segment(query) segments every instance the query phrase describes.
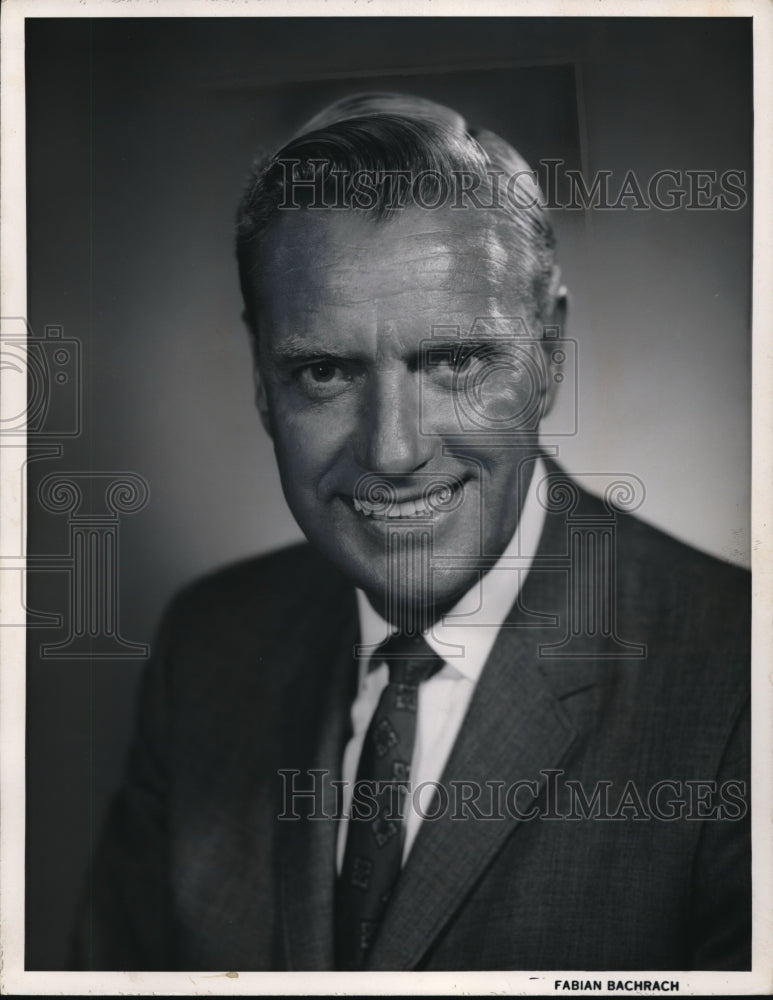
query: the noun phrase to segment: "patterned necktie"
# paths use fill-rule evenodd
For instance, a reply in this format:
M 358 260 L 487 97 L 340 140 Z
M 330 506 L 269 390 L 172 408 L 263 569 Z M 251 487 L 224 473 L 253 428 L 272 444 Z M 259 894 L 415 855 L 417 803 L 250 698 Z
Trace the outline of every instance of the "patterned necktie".
M 403 817 L 415 737 L 419 685 L 443 667 L 443 661 L 429 646 L 421 635 L 394 634 L 374 652 L 372 662 L 386 661 L 389 669 L 389 679 L 365 734 L 351 806 L 343 865 L 336 887 L 336 967 L 342 970 L 363 969 L 389 897 L 401 869 L 404 834 Z

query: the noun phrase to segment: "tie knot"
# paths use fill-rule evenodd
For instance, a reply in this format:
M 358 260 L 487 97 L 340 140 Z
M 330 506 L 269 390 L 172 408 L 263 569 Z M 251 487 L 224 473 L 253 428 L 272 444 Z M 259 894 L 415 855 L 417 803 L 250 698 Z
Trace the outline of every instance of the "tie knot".
M 418 686 L 442 668 L 444 661 L 429 645 L 421 634 L 409 635 L 402 633 L 395 633 L 380 645 L 373 656 L 373 662 L 386 661 L 389 671 L 389 679 L 391 684 Z

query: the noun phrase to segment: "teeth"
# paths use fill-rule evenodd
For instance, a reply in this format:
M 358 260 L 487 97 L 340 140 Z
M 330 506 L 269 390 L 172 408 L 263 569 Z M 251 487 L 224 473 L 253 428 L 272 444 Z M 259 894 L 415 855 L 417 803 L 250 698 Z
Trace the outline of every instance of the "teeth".
M 379 520 L 421 517 L 430 517 L 438 507 L 442 508 L 444 496 L 443 491 L 438 490 L 433 494 L 434 508 L 429 505 L 427 500 L 423 498 L 409 499 L 405 501 L 392 503 L 385 511 L 383 504 L 367 502 L 353 497 L 353 505 L 355 510 L 367 517 L 374 517 Z

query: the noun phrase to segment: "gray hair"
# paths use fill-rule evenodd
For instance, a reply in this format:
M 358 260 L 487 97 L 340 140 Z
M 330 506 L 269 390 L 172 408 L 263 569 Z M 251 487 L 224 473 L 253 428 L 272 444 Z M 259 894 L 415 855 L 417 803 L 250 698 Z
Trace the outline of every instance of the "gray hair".
M 385 221 L 406 206 L 436 207 L 443 193 L 461 177 L 476 179 L 476 189 L 511 221 L 512 243 L 522 271 L 529 275 L 537 315 L 548 316 L 556 293 L 555 239 L 536 176 L 516 150 L 493 132 L 471 128 L 460 114 L 435 102 L 405 94 L 358 94 L 336 101 L 309 120 L 284 146 L 254 162 L 238 211 L 236 250 L 246 318 L 254 335 L 258 334 L 255 313 L 255 263 L 260 241 L 272 221 L 285 208 L 343 207 Z M 395 177 L 415 178 L 396 200 Z M 508 179 L 508 197 L 500 197 L 497 176 Z M 364 200 L 362 187 L 341 182 L 367 178 Z

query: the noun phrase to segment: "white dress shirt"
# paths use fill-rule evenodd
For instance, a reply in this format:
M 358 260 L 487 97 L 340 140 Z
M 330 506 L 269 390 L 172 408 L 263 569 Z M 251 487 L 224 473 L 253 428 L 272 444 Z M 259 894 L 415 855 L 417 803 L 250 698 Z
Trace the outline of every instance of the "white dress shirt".
M 536 495 L 537 485 L 545 474 L 544 462 L 537 459 L 518 525 L 507 547 L 495 565 L 424 636 L 430 647 L 444 659 L 444 667 L 419 686 L 416 735 L 411 768 L 411 783 L 406 805 L 403 856 L 404 864 L 420 828 L 423 812 L 429 808 L 434 789 L 432 783 L 439 781 L 462 723 L 476 684 L 502 624 L 519 593 L 533 561 L 544 524 L 545 512 Z M 351 708 L 352 736 L 345 749 L 342 766 L 344 815 L 338 831 L 337 866 L 339 873 L 342 868 L 352 791 L 366 730 L 388 680 L 388 669 L 385 662 L 369 670 L 369 655 L 360 659 L 358 691 Z M 377 647 L 391 632 L 390 626 L 373 608 L 364 593 L 358 590 L 357 597 L 362 645 L 369 648 Z M 424 782 L 430 782 L 417 797 L 419 808 L 412 808 L 412 794 Z

